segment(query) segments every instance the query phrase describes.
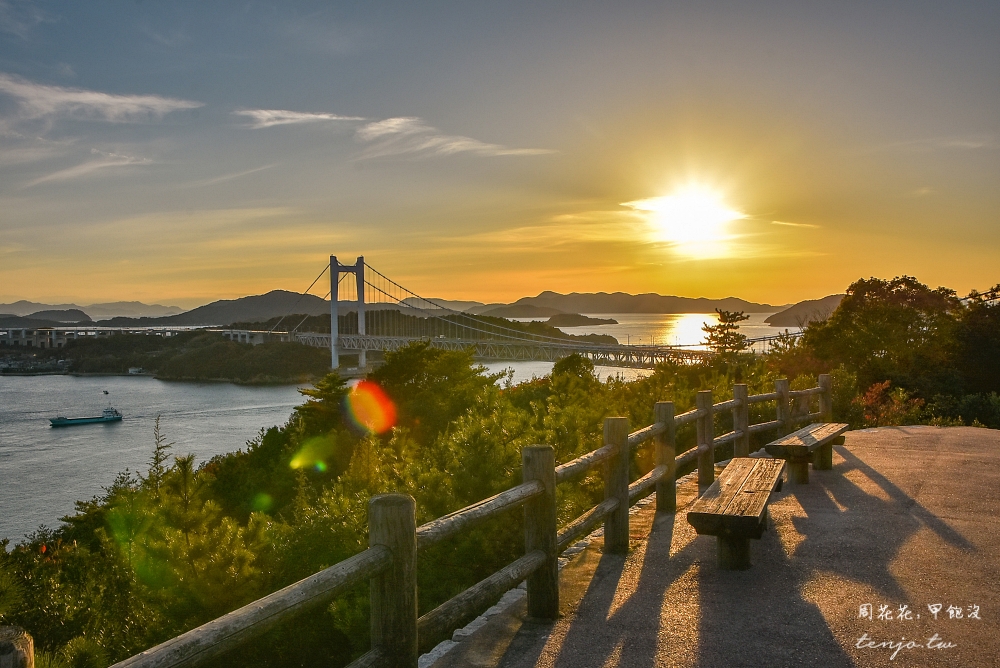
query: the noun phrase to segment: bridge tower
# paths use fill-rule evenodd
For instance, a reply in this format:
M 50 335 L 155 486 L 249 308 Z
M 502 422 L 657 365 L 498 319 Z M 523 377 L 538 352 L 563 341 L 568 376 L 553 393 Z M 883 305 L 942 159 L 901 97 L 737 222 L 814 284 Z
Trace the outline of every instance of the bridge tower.
M 344 273 L 354 273 L 356 280 L 357 299 L 355 303 L 358 313 L 358 335 L 365 335 L 365 288 L 364 272 L 365 264 L 363 256 L 358 256 L 355 265 L 341 265 L 335 256 L 330 255 L 331 333 L 331 368 L 335 369 L 339 368 L 338 331 L 338 307 L 341 302 L 349 306 L 353 303 L 348 301 L 339 302 L 339 287 L 340 275 Z M 366 368 L 366 351 L 362 350 L 359 353 L 359 368 Z

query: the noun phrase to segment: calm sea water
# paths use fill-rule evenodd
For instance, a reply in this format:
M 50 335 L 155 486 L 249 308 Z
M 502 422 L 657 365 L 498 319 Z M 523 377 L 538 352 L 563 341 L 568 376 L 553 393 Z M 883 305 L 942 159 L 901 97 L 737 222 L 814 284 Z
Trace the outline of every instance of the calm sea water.
M 240 449 L 263 428 L 284 424 L 301 398 L 295 386 L 249 387 L 228 384 L 174 383 L 144 377 L 0 376 L 0 537 L 17 542 L 40 525 L 57 526 L 58 518 L 74 511 L 74 501 L 99 496 L 121 470 L 145 471 L 153 445 L 153 426 L 156 416 L 161 415 L 161 430 L 174 445 L 173 454 L 194 453 L 199 463 L 216 455 Z M 49 417 L 99 415 L 109 399 L 124 415 L 123 422 L 51 428 Z
M 576 327 L 564 327 L 559 329 L 570 334 L 607 334 L 615 337 L 621 344 L 642 345 L 684 345 L 701 344 L 705 337 L 702 327 L 707 324 L 714 325 L 718 324 L 718 316 L 715 312 L 700 314 L 585 314 L 591 317 L 617 320 L 618 324 L 612 325 L 591 325 Z M 740 324 L 740 332 L 750 338 L 773 336 L 785 330 L 773 327 L 763 322 L 771 313 L 752 313 L 748 319 Z M 523 322 L 540 318 L 516 318 Z
M 248 387 L 221 383 L 170 383 L 145 377 L 0 376 L 0 537 L 17 542 L 40 525 L 56 526 L 59 518 L 73 511 L 74 501 L 99 496 L 121 470 L 145 471 L 153 445 L 153 424 L 157 415 L 161 415 L 161 428 L 168 440 L 175 443 L 173 454 L 194 453 L 199 463 L 216 455 L 240 449 L 263 428 L 284 424 L 302 398 L 295 386 Z M 703 339 L 702 323 L 716 323 L 715 314 L 656 315 L 652 314 L 610 314 L 620 324 L 563 329 L 570 334 L 608 333 L 625 343 L 646 345 L 652 341 L 657 344 L 698 343 Z M 126 416 L 122 422 L 58 428 L 49 427 L 49 417 L 98 415 L 109 399 Z M 549 374 L 553 364 L 544 362 L 499 362 L 485 365 L 492 371 L 514 369 L 514 383 Z M 750 337 L 773 335 L 777 330 L 762 323 L 767 314 L 755 314 L 740 329 Z M 601 379 L 616 375 L 629 380 L 649 374 L 646 370 L 597 367 Z

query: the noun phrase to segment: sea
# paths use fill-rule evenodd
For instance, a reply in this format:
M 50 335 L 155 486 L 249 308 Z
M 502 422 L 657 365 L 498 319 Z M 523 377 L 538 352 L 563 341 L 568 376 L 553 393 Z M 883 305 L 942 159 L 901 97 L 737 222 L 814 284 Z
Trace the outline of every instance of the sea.
M 153 427 L 158 416 L 161 431 L 177 455 L 193 453 L 199 464 L 221 454 L 241 449 L 263 429 L 285 424 L 295 406 L 303 402 L 298 386 L 243 386 L 226 383 L 199 383 L 163 381 L 143 376 L 0 376 L 0 537 L 16 544 L 43 525 L 54 529 L 62 517 L 73 512 L 75 501 L 101 496 L 120 471 L 145 472 L 153 447 Z M 615 319 L 619 324 L 563 328 L 573 334 L 604 333 L 630 345 L 669 344 L 698 344 L 704 337 L 701 326 L 717 322 L 715 314 L 588 314 L 594 317 Z M 492 372 L 509 371 L 514 384 L 551 373 L 551 362 L 499 362 L 484 365 Z M 124 414 L 122 422 L 54 428 L 49 425 L 49 417 L 98 415 L 110 403 Z M 752 338 L 779 333 L 762 321 L 769 314 L 752 314 L 751 319 L 741 324 L 741 332 Z M 596 367 L 602 380 L 614 375 L 628 381 L 649 374 L 648 370 Z

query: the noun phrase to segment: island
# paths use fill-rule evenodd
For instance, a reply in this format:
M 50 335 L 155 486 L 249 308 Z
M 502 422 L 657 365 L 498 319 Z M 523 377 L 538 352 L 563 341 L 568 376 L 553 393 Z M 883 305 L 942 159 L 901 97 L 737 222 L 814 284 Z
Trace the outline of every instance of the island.
M 585 326 L 608 325 L 618 324 L 618 321 L 610 318 L 595 318 L 575 313 L 560 313 L 551 316 L 545 323 L 553 327 L 572 327 Z

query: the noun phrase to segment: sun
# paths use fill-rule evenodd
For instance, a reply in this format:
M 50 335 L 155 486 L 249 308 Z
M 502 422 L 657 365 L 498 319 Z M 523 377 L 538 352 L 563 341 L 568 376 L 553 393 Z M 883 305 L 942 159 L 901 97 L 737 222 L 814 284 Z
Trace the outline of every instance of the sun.
M 679 189 L 670 195 L 626 202 L 622 205 L 644 213 L 651 226 L 651 235 L 655 240 L 669 243 L 676 252 L 689 257 L 703 259 L 727 256 L 729 249 L 729 241 L 732 237 L 729 223 L 747 217 L 744 213 L 733 209 L 727 205 L 719 194 L 702 186 L 690 185 Z

